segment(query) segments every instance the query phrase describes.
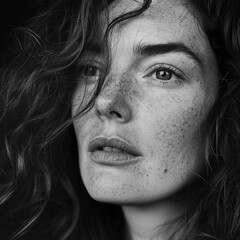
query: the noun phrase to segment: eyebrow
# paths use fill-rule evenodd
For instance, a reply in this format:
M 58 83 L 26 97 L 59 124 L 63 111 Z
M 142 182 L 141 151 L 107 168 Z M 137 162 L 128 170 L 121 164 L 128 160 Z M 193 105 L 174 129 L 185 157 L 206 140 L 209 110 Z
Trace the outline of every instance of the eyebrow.
M 173 52 L 181 52 L 187 55 L 191 58 L 195 60 L 202 68 L 204 65 L 202 61 L 197 55 L 197 54 L 192 51 L 192 50 L 182 43 L 176 42 L 172 42 L 174 43 L 155 44 L 145 44 L 141 43 L 136 46 L 133 51 L 135 53 L 133 54 L 144 56 L 153 56 L 157 55 L 162 54 Z
M 90 53 L 99 55 L 103 54 L 103 47 L 99 44 L 94 43 L 96 44 L 89 44 L 89 43 L 85 45 L 83 51 L 83 53 Z

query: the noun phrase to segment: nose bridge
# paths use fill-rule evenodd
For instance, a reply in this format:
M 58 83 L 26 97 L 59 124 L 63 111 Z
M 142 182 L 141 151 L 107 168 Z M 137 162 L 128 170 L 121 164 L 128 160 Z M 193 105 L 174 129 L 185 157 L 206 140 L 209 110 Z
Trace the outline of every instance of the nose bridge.
M 116 25 L 114 31 L 112 31 L 110 37 L 111 37 L 110 44 L 111 66 L 109 74 L 105 80 L 105 83 L 102 89 L 102 95 L 104 95 L 109 98 L 115 99 L 120 97 L 124 97 L 128 96 L 129 87 L 130 83 L 128 76 L 127 78 L 128 67 L 129 63 L 128 65 L 129 58 L 126 58 L 126 51 L 130 49 L 128 49 L 128 44 L 126 43 L 126 39 L 125 34 L 122 34 L 124 29 L 123 29 L 121 25 Z
M 131 110 L 130 92 L 132 87 L 131 86 L 131 81 L 128 75 L 129 69 L 129 65 L 128 46 L 125 42 L 126 41 L 122 34 L 120 35 L 115 31 L 111 33 L 110 48 L 110 53 L 111 57 L 110 62 L 110 70 L 108 74 L 102 87 L 101 91 L 96 100 L 95 105 L 96 112 L 98 117 L 102 120 L 110 119 L 112 120 L 114 119 L 118 121 L 125 122 L 129 121 L 132 115 Z
M 128 78 L 126 73 L 120 74 L 114 74 L 110 73 L 105 80 L 105 82 L 101 91 L 96 100 L 95 105 L 97 114 L 102 120 L 107 118 L 108 119 L 116 119 L 122 122 L 126 122 L 130 120 L 131 116 L 131 110 L 130 105 L 129 92 L 131 88 L 131 84 Z
M 129 97 L 129 92 L 131 88 L 131 84 L 130 80 L 127 76 L 127 73 L 122 73 L 124 74 L 111 74 L 106 78 L 105 83 L 101 91 L 100 95 L 105 98 L 110 100 L 115 101 L 118 99 L 125 99 L 127 102 L 128 95 Z

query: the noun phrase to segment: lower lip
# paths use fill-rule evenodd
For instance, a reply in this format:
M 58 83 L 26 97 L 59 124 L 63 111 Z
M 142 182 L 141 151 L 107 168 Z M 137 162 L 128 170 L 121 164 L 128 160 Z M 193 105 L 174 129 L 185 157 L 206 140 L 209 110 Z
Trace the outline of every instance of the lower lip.
M 115 152 L 104 151 L 102 150 L 103 151 L 98 151 L 90 152 L 90 156 L 93 161 L 99 164 L 106 165 L 111 165 L 116 166 L 132 164 L 138 161 L 140 156 L 132 155 L 127 153 Z

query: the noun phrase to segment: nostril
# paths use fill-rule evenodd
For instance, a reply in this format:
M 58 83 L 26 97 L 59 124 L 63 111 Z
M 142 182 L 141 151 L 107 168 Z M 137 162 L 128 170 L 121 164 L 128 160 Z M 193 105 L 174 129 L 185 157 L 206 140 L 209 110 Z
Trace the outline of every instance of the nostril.
M 110 115 L 117 118 L 122 118 L 122 115 L 116 111 L 110 111 Z

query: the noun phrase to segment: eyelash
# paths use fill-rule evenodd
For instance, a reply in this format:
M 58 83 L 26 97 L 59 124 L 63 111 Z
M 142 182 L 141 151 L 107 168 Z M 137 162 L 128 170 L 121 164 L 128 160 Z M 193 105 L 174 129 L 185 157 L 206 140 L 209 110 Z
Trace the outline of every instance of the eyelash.
M 178 79 L 173 80 L 169 79 L 170 80 L 164 80 L 158 79 L 155 77 L 154 76 L 154 81 L 159 82 L 159 84 L 171 86 L 172 85 L 181 85 L 185 79 L 185 75 L 182 71 L 177 68 L 167 64 L 161 63 L 162 64 L 157 64 L 153 66 L 148 70 L 150 72 L 143 77 L 152 78 L 153 80 L 153 74 L 154 74 L 158 71 L 162 71 L 169 72 L 171 75 L 171 79 L 173 74 Z M 101 68 L 100 68 L 98 63 L 94 62 L 89 62 L 91 63 L 85 63 L 78 66 L 78 75 L 82 76 L 87 79 L 88 82 L 91 83 L 95 83 L 99 80 L 101 73 Z M 96 76 L 89 76 L 83 75 L 84 71 L 89 67 L 97 68 L 96 69 L 98 72 L 99 70 L 99 74 L 96 78 Z
M 89 80 L 86 81 L 91 82 L 95 82 L 99 80 L 101 73 L 101 68 L 100 68 L 98 63 L 94 62 L 88 62 L 90 63 L 86 63 L 80 64 L 77 68 L 77 75 L 82 77 Z M 95 68 L 96 71 L 99 71 L 99 74 L 96 76 L 88 76 L 84 74 L 84 71 L 86 71 L 88 67 L 89 69 L 90 67 Z
M 163 64 L 157 64 L 152 67 L 149 69 L 149 73 L 148 73 L 143 77 L 151 78 L 153 74 L 154 74 L 158 71 L 164 71 L 168 72 L 172 75 L 175 75 L 177 79 L 173 80 L 169 79 L 170 80 L 166 80 L 156 79 L 156 77 L 153 78 L 155 78 L 154 80 L 159 82 L 160 84 L 167 85 L 171 85 L 182 84 L 185 79 L 185 75 L 182 71 L 177 68 L 167 64 Z M 171 77 L 172 79 L 172 76 Z

